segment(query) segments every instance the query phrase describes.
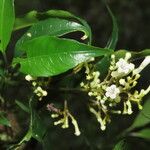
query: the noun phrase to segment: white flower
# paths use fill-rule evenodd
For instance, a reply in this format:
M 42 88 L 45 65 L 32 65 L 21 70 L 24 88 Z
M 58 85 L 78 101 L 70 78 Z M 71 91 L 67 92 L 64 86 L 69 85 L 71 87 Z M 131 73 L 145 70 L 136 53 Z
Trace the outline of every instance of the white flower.
M 127 52 L 125 56 L 125 59 L 126 61 L 130 59 L 131 57 L 131 53 Z
M 149 56 L 145 57 L 145 58 L 139 67 L 134 70 L 133 73 L 136 74 L 140 73 L 146 66 L 150 64 L 150 56 Z
M 82 82 L 80 84 L 81 87 L 84 87 L 85 84 Z
M 119 81 L 120 85 L 125 85 L 126 83 L 125 79 L 120 79 Z
M 28 38 L 29 37 L 32 37 L 32 34 L 31 33 L 27 33 Z
M 130 63 L 128 63 L 125 59 L 121 58 L 120 58 L 118 62 L 117 61 L 116 65 L 118 68 L 118 73 L 122 73 L 127 74 L 134 69 L 134 64 Z
M 47 91 L 42 90 L 44 91 L 42 91 L 43 96 L 47 96 Z
M 117 86 L 113 84 L 114 85 L 110 85 L 112 86 L 106 88 L 106 95 L 105 93 L 106 97 L 110 97 L 111 99 L 115 99 L 116 97 L 120 92 L 119 88 L 115 87 Z
M 30 75 L 26 75 L 25 78 L 25 80 L 30 81 L 34 80 L 34 78 Z
M 127 59 L 129 59 L 130 55 L 131 57 L 130 53 L 127 53 L 125 59 L 121 58 L 119 60 L 116 64 L 116 66 L 117 70 L 112 72 L 111 75 L 113 77 L 124 76 L 128 74 L 132 71 L 134 70 L 135 66 L 134 64 L 130 63 L 129 63 Z
M 115 55 L 114 54 L 110 56 L 112 57 L 110 58 L 115 59 Z
M 39 85 L 34 91 L 35 94 L 36 92 L 36 95 L 40 97 L 45 96 L 47 96 L 48 92 L 47 94 L 47 91 L 43 90 Z

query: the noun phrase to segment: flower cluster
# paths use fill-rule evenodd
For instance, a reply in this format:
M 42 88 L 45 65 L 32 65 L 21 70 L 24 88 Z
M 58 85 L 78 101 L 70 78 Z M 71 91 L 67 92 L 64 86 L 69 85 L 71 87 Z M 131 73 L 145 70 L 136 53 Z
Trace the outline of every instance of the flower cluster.
M 55 124 L 53 125 L 57 125 L 62 124 L 62 126 L 60 126 L 64 129 L 69 128 L 69 121 L 70 119 L 74 127 L 75 131 L 74 135 L 79 136 L 80 134 L 80 132 L 78 124 L 76 120 L 72 114 L 70 112 L 67 105 L 67 101 L 65 101 L 64 104 L 64 110 L 57 109 L 54 105 L 55 104 L 48 104 L 47 106 L 47 110 L 51 112 L 51 117 L 55 119 L 59 119 L 53 123 Z M 38 96 L 39 100 L 43 100 L 41 99 L 45 96 L 47 96 L 47 91 L 42 89 L 41 84 L 42 86 L 42 83 L 35 80 L 37 79 L 35 78 L 30 75 L 26 75 L 25 78 L 27 81 L 31 82 L 34 90 L 33 92 Z
M 147 56 L 138 68 L 137 67 L 136 69 L 134 64 L 130 62 L 131 54 L 132 53 L 126 53 L 125 58 L 120 58 L 117 62 L 114 54 L 113 56 L 112 54 L 111 59 L 110 66 L 106 78 L 102 81 L 100 81 L 100 72 L 96 71 L 94 71 L 92 65 L 90 64 L 85 64 L 86 72 L 86 80 L 85 82 L 81 82 L 81 87 L 85 89 L 88 93 L 88 94 L 91 98 L 90 100 L 91 102 L 89 106 L 89 108 L 90 112 L 94 114 L 100 124 L 100 126 L 101 130 L 105 130 L 107 121 L 108 122 L 110 122 L 110 115 L 111 113 L 124 114 L 129 114 L 129 115 L 133 113 L 132 104 L 132 103 L 136 103 L 137 104 L 139 109 L 143 109 L 142 108 L 141 102 L 143 97 L 150 92 L 150 85 L 146 90 L 142 89 L 139 91 L 135 90 L 134 92 L 133 89 L 136 85 L 139 82 L 137 81 L 140 77 L 140 73 L 150 62 L 150 56 Z
M 57 125 L 62 124 L 61 128 L 62 127 L 64 129 L 69 128 L 69 119 L 70 119 L 74 127 L 75 131 L 74 135 L 75 134 L 77 136 L 81 135 L 80 134 L 80 132 L 77 121 L 76 120 L 73 116 L 68 109 L 67 102 L 66 100 L 64 103 L 64 110 L 62 111 L 59 109 L 55 108 L 53 104 L 49 104 L 47 105 L 47 109 L 52 112 L 53 112 L 51 115 L 52 118 L 59 118 L 60 116 L 60 119 L 54 122 L 54 125 Z
M 37 79 L 35 78 L 34 78 L 30 75 L 26 75 L 25 78 L 27 81 L 31 82 L 34 90 L 34 93 L 38 96 L 39 100 L 43 100 L 41 99 L 45 96 L 47 96 L 47 91 L 42 89 L 42 88 L 39 83 L 35 81 Z

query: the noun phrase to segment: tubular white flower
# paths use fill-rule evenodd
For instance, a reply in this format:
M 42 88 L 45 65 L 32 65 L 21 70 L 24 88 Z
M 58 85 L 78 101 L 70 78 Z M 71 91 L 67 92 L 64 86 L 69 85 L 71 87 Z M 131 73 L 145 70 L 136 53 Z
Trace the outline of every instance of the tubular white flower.
M 110 97 L 111 99 L 115 99 L 116 97 L 120 92 L 119 88 L 115 87 L 117 86 L 113 84 L 114 85 L 110 85 L 112 86 L 106 88 L 106 95 L 105 93 L 106 97 Z
M 127 52 L 125 56 L 125 59 L 126 61 L 130 59 L 131 57 L 131 53 Z
M 129 114 L 129 115 L 133 113 L 132 108 L 131 102 L 128 100 L 126 103 L 126 104 L 128 107 L 127 113 Z
M 134 70 L 133 73 L 136 74 L 140 73 L 146 66 L 150 64 L 150 56 L 149 56 L 145 57 L 145 58 L 139 67 Z
M 75 133 L 73 133 L 77 136 L 78 136 L 82 133 L 80 131 L 76 120 L 72 120 L 72 124 L 73 124 L 75 129 Z

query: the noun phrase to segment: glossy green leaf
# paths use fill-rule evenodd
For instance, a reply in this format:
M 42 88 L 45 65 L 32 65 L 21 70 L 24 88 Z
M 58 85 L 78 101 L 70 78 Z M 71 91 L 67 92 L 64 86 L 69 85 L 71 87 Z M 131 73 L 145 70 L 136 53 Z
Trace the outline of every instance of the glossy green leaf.
M 106 56 L 102 58 L 95 66 L 95 70 L 99 71 L 100 72 L 100 76 L 102 80 L 105 78 L 108 72 L 108 71 L 110 64 L 110 56 Z
M 5 113 L 1 112 L 0 113 L 0 124 L 3 125 L 11 127 L 10 121 L 6 118 Z
M 16 18 L 15 23 L 14 30 L 16 30 L 31 26 L 32 25 L 33 25 L 39 21 L 44 19 L 47 18 L 54 18 L 52 19 L 56 18 L 58 19 L 67 20 L 69 24 L 69 22 L 74 22 L 83 26 L 84 26 L 84 32 L 87 37 L 89 37 L 89 43 L 91 43 L 92 37 L 91 29 L 89 25 L 88 25 L 86 21 L 74 15 L 69 12 L 62 10 L 50 10 L 46 12 L 42 12 L 32 11 L 25 15 L 24 17 L 20 18 Z M 59 21 L 57 25 L 59 28 L 60 26 Z M 52 30 L 52 27 L 51 28 Z
M 18 48 L 27 41 L 31 40 L 38 37 L 45 35 L 56 36 L 61 36 L 68 33 L 72 32 L 79 31 L 83 32 L 88 38 L 89 35 L 87 34 L 89 34 L 85 27 L 82 25 L 76 22 L 66 20 L 57 18 L 50 18 L 39 22 L 38 23 L 33 25 L 21 38 L 17 43 L 16 45 L 16 49 L 20 49 Z
M 122 140 L 118 142 L 113 149 L 114 150 L 130 150 L 129 146 L 125 140 Z
M 108 5 L 106 4 L 107 9 L 111 17 L 113 25 L 112 32 L 109 40 L 106 46 L 108 48 L 115 49 L 116 47 L 116 46 L 118 39 L 118 28 L 116 19 Z
M 127 131 L 130 131 L 136 128 L 142 127 L 150 123 L 150 99 L 149 101 L 150 96 L 144 104 L 143 108 L 139 113 L 135 119 L 133 123 Z
M 129 135 L 136 137 L 144 138 L 145 139 L 150 140 L 150 128 L 145 128 L 147 129 L 143 129 L 137 132 L 132 133 Z
M 15 18 L 14 7 L 14 1 L 12 0 L 0 0 L 0 49 L 3 53 L 5 51 L 10 39 L 12 30 L 13 28 Z
M 47 128 L 42 119 L 38 114 L 37 111 L 33 110 L 32 115 L 31 113 L 32 117 L 32 121 L 31 119 L 32 122 L 30 128 L 31 126 L 32 136 L 32 137 L 36 139 L 40 142 L 42 141 L 44 135 L 45 135 Z
M 14 63 L 20 63 L 21 66 L 20 71 L 26 74 L 29 74 L 35 76 L 53 76 L 64 72 L 68 70 L 73 68 L 79 64 L 86 61 L 92 57 L 102 56 L 108 54 L 112 53 L 112 50 L 90 46 L 86 45 L 87 44 L 80 43 L 74 40 L 65 39 L 61 39 L 54 37 L 44 36 L 29 41 L 24 43 L 21 48 L 22 50 L 26 52 L 27 56 L 26 58 L 18 58 L 14 59 Z
M 73 19 L 74 19 L 78 21 L 80 22 L 78 23 L 80 23 L 85 27 L 88 32 L 88 34 L 87 34 L 89 38 L 89 44 L 91 44 L 92 40 L 92 34 L 91 29 L 87 22 L 79 17 L 78 17 L 71 13 L 67 11 L 61 10 L 49 10 L 49 12 L 48 10 L 46 14 L 49 16 L 56 17 L 64 18 Z
M 30 99 L 29 103 L 30 109 L 30 125 L 29 132 L 31 132 L 32 137 L 36 139 L 40 142 L 42 141 L 43 137 L 44 136 L 47 129 L 47 127 L 45 123 L 44 125 L 44 121 L 42 117 L 41 117 L 36 109 L 37 104 L 37 100 L 35 99 Z

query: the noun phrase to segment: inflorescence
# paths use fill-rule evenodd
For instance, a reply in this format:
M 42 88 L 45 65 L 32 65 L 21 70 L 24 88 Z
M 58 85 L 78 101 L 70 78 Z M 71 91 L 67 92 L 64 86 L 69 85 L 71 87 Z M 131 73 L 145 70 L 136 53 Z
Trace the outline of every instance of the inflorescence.
M 47 105 L 47 109 L 52 112 L 51 117 L 54 118 L 59 119 L 53 123 L 55 124 L 53 125 L 57 125 L 61 124 L 63 126 L 60 126 L 64 129 L 69 128 L 69 121 L 70 119 L 74 127 L 75 132 L 73 133 L 77 136 L 81 135 L 80 134 L 80 132 L 78 124 L 76 120 L 70 112 L 67 105 L 67 101 L 64 101 L 64 109 L 63 111 L 59 109 L 55 108 L 53 104 L 49 104 Z
M 90 98 L 90 102 L 89 107 L 90 112 L 94 114 L 100 124 L 101 131 L 106 129 L 106 124 L 111 121 L 111 114 L 126 114 L 130 115 L 134 112 L 132 107 L 133 103 L 136 103 L 139 109 L 142 109 L 142 105 L 141 105 L 143 97 L 150 92 L 150 85 L 146 90 L 142 89 L 139 91 L 133 89 L 137 84 L 140 77 L 140 73 L 150 62 L 150 56 L 145 57 L 145 58 L 139 67 L 135 68 L 134 64 L 130 62 L 131 53 L 126 53 L 125 58 L 116 59 L 115 55 L 111 55 L 111 60 L 107 75 L 103 81 L 100 80 L 100 72 L 94 70 L 94 65 L 89 62 L 94 61 L 94 58 L 84 64 L 85 68 L 86 78 L 85 82 L 81 82 L 80 85 L 85 91 L 87 91 Z M 75 135 L 78 136 L 80 135 L 80 132 L 78 124 L 76 120 L 70 112 L 67 105 L 67 101 L 65 101 L 63 110 L 58 109 L 52 104 L 47 104 L 47 109 L 52 112 L 51 117 L 58 120 L 54 122 L 54 125 L 58 125 L 61 124 L 61 127 L 65 129 L 69 127 L 69 120 L 71 120 L 75 130 Z M 37 80 L 28 74 L 25 78 L 26 80 L 31 82 L 35 93 L 38 97 L 40 101 L 45 96 L 47 96 L 47 91 L 42 89 L 41 85 L 36 81 Z
M 86 80 L 85 82 L 81 82 L 81 87 L 85 89 L 90 97 L 91 104 L 90 102 L 89 108 L 90 112 L 94 114 L 96 116 L 97 120 L 100 124 L 100 126 L 101 130 L 105 130 L 107 122 L 110 122 L 110 114 L 114 113 L 121 114 L 127 114 L 129 115 L 133 113 L 132 104 L 135 103 L 137 104 L 139 109 L 142 109 L 142 104 L 141 106 L 142 99 L 149 91 L 150 93 L 150 85 L 146 90 L 142 89 L 139 91 L 133 89 L 137 84 L 140 77 L 140 73 L 150 62 L 150 56 L 147 56 L 138 68 L 137 67 L 136 69 L 134 64 L 130 62 L 131 54 L 132 53 L 126 53 L 125 58 L 120 58 L 116 63 L 116 60 L 115 55 L 112 55 L 111 58 L 110 66 L 106 77 L 102 82 L 100 79 L 100 72 L 98 71 L 94 71 L 92 67 L 94 66 L 91 64 L 85 64 L 86 72 L 85 70 L 86 76 Z
M 43 97 L 47 96 L 47 92 L 45 89 L 44 91 L 40 83 L 41 82 L 36 81 L 36 78 L 35 78 L 30 75 L 26 75 L 25 77 L 25 81 L 26 79 L 27 81 L 32 83 L 33 89 L 35 91 L 33 91 L 40 101 L 41 101 Z

